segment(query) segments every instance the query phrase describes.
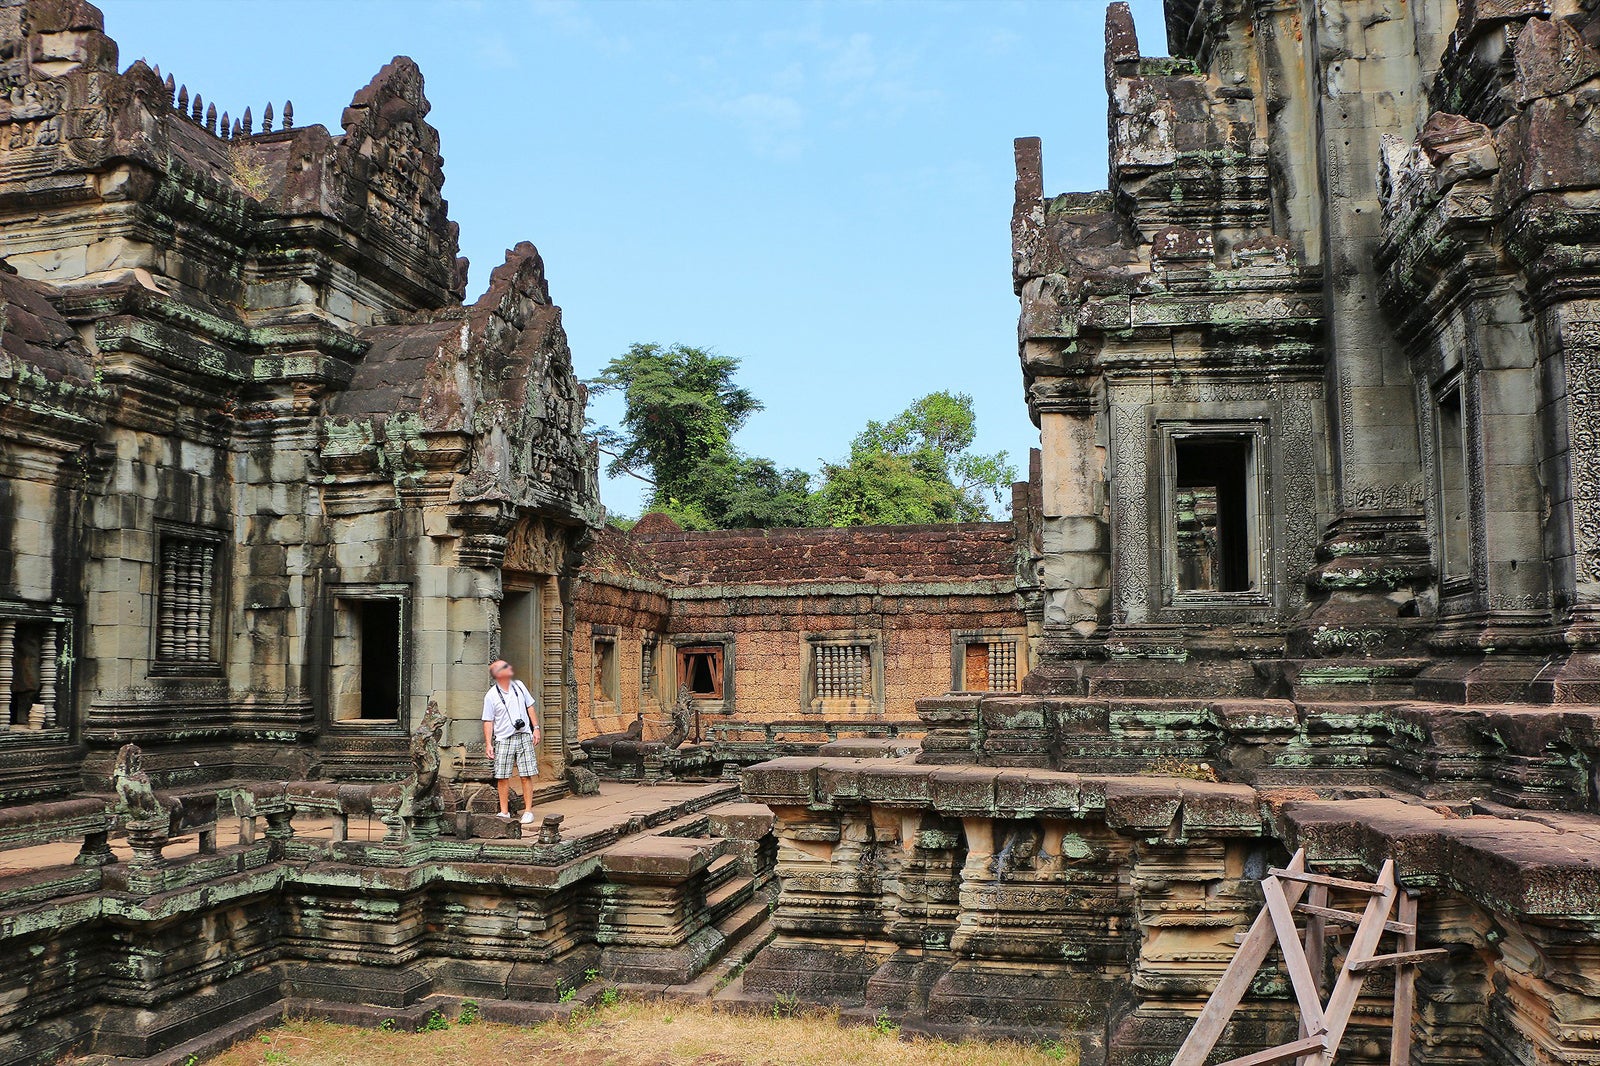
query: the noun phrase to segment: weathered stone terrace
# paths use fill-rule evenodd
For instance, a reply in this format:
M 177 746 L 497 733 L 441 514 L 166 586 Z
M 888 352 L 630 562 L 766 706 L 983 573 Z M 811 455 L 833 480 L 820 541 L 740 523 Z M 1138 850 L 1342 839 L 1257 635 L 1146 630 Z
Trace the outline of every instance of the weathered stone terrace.
M 280 781 L 156 795 L 163 814 L 157 827 L 129 818 L 113 796 L 91 796 L 0 811 L 0 995 L 13 1005 L 0 1020 L 0 1062 L 45 1062 L 67 1051 L 181 1061 L 190 1045 L 280 1015 L 285 1003 L 320 1014 L 382 1010 L 410 1017 L 441 996 L 471 996 L 515 1012 L 517 1003 L 554 1005 L 593 968 L 615 981 L 656 986 L 690 983 L 738 943 L 762 941 L 772 874 L 771 813 L 740 801 L 735 784 L 603 785 L 600 793 L 541 804 L 531 827 L 463 809 L 435 818 L 399 814 L 395 787 Z
M 1595 975 L 1600 944 L 1591 933 L 1600 917 L 1600 816 L 1592 809 L 1556 812 L 1515 808 L 1487 799 L 1427 799 L 1404 791 L 1316 780 L 1311 772 L 1295 787 L 969 764 L 931 767 L 906 759 L 785 758 L 746 771 L 745 792 L 774 810 L 781 891 L 774 917 L 777 938 L 746 970 L 740 992 L 747 997 L 782 995 L 797 987 L 845 1006 L 900 1013 L 936 1026 L 1001 1028 L 1076 1036 L 1088 1062 L 1149 1066 L 1167 1063 L 1258 909 L 1260 877 L 1299 847 L 1318 871 L 1367 878 L 1392 857 L 1403 889 L 1422 895 L 1422 942 L 1449 950 L 1449 958 L 1422 967 L 1419 1024 L 1432 1062 L 1480 1062 L 1485 1025 L 1477 1005 L 1492 997 L 1498 1006 L 1488 1026 L 1499 1047 L 1530 1046 L 1527 1062 L 1580 1062 L 1600 1055 Z M 1281 973 L 1269 967 L 1228 1033 L 1232 1055 L 1292 1038 L 1294 1014 Z M 1388 1020 L 1380 983 L 1358 1013 L 1351 1062 L 1377 1061 Z
M 1436 799 L 1483 798 L 1526 809 L 1595 810 L 1600 790 L 1593 773 L 1600 760 L 1600 707 L 1585 705 L 1442 704 L 1413 700 L 1286 699 L 957 695 L 919 702 L 919 713 L 928 728 L 921 760 L 926 763 L 970 763 L 1123 773 L 1167 772 L 1204 763 L 1225 778 L 1269 787 L 1332 782 L 1405 791 Z

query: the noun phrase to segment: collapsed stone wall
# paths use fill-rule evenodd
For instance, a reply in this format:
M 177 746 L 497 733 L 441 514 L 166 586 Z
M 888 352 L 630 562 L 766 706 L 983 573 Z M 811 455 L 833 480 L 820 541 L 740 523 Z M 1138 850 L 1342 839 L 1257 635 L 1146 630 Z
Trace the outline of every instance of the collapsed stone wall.
M 773 856 L 768 811 L 737 801 L 733 785 L 653 791 L 654 804 L 630 818 L 541 827 L 537 839 L 515 839 L 517 827 L 464 805 L 447 789 L 443 808 L 418 801 L 415 778 L 402 787 L 296 782 L 150 794 L 150 818 L 104 795 L 0 810 L 0 855 L 83 843 L 77 861 L 42 863 L 0 877 L 0 989 L 9 1006 L 0 1016 L 0 1063 L 46 1065 L 72 1053 L 177 1062 L 208 1055 L 292 1010 L 415 1029 L 437 1011 L 454 1015 L 464 998 L 476 1000 L 484 1019 L 521 1023 L 548 1020 L 600 992 L 585 974 L 602 971 L 608 981 L 653 986 L 690 983 L 767 918 Z M 124 829 L 128 846 L 107 836 Z

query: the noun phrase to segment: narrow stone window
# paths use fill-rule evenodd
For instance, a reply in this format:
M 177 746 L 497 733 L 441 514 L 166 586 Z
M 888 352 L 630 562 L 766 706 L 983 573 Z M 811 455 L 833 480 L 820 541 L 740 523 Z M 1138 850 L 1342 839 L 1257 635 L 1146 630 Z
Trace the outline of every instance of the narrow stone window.
M 969 641 L 963 644 L 962 689 L 975 692 L 1012 691 L 1017 690 L 1017 643 L 1014 639 Z
M 719 646 L 687 646 L 679 649 L 679 686 L 688 690 L 693 697 L 701 699 L 722 699 L 724 689 L 724 650 Z
M 397 722 L 401 717 L 403 664 L 402 625 L 402 601 L 397 597 L 353 597 L 336 599 L 330 681 L 332 713 L 336 721 Z
M 875 644 L 871 641 L 812 638 L 805 705 L 813 712 L 843 711 L 852 712 L 880 707 L 882 700 Z
M 1470 583 L 1472 570 L 1467 461 L 1462 396 L 1458 387 L 1440 399 L 1438 410 L 1438 442 L 1442 571 L 1447 592 L 1460 591 Z
M 1252 436 L 1209 433 L 1173 437 L 1171 511 L 1168 531 L 1177 593 L 1243 593 L 1258 588 L 1259 547 L 1256 516 Z
M 216 564 L 220 545 L 217 539 L 165 534 L 160 542 L 157 615 L 156 665 L 172 667 L 214 665 L 217 661 L 213 630 L 217 587 Z
M 617 684 L 618 678 L 616 644 L 614 640 L 608 638 L 594 640 L 593 659 L 593 699 L 600 702 L 616 703 L 617 699 Z

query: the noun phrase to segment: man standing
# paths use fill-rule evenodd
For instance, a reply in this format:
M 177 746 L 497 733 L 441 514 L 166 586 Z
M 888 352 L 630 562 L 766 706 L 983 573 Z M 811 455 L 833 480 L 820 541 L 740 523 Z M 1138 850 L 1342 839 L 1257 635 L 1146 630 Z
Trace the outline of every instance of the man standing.
M 497 660 L 489 666 L 493 682 L 485 696 L 482 715 L 486 754 L 493 764 L 500 804 L 499 817 L 509 819 L 509 802 L 511 778 L 520 777 L 524 806 L 520 821 L 527 825 L 533 823 L 532 804 L 533 779 L 537 774 L 536 748 L 541 736 L 537 712 L 537 701 L 525 684 L 514 680 L 514 670 L 506 660 Z

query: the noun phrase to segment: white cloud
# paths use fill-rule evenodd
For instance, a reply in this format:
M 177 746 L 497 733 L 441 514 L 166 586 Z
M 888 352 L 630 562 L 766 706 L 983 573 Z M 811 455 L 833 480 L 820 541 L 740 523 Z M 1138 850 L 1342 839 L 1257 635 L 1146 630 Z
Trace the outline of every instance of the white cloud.
M 808 143 L 800 134 L 805 124 L 806 113 L 804 107 L 792 97 L 752 91 L 731 99 L 710 102 L 713 111 L 737 122 L 744 130 L 751 146 L 758 154 L 780 159 L 792 159 L 801 155 Z
M 575 0 L 530 0 L 532 9 L 547 25 L 561 33 L 587 42 L 603 52 L 615 55 L 630 52 L 633 44 L 627 36 L 608 33 L 592 18 L 587 7 Z
M 795 158 L 810 145 L 809 127 L 816 123 L 835 129 L 861 123 L 892 121 L 908 109 L 938 100 L 938 91 L 918 83 L 915 52 L 901 47 L 883 49 L 869 32 L 830 33 L 815 24 L 765 31 L 751 40 L 727 41 L 723 55 L 695 59 L 697 67 L 713 82 L 717 71 L 755 67 L 763 71 L 758 80 L 729 78 L 730 84 L 703 92 L 697 105 L 714 114 L 738 121 L 744 128 L 753 151 L 776 158 Z

